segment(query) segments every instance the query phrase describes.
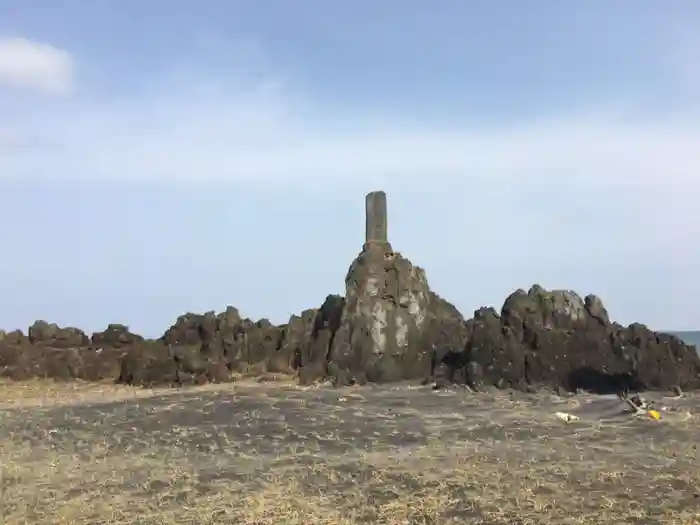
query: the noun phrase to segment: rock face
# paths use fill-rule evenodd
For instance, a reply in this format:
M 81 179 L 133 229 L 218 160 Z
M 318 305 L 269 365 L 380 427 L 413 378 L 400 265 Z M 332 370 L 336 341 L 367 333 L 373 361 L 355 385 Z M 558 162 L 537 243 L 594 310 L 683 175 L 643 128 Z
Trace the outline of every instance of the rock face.
M 28 332 L 29 342 L 33 344 L 49 346 L 56 348 L 68 348 L 82 346 L 89 344 L 89 339 L 83 331 L 79 329 L 71 327 L 60 328 L 56 323 L 48 323 L 42 320 L 37 320 L 29 328 Z
M 145 340 L 141 335 L 131 333 L 127 326 L 120 324 L 109 324 L 106 330 L 102 332 L 95 332 L 91 338 L 92 345 L 97 346 L 111 346 L 115 348 L 121 348 L 136 345 L 141 343 Z
M 329 295 L 321 306 L 291 317 L 287 324 L 277 326 L 266 320 L 245 320 L 233 306 L 220 313 L 184 314 L 157 340 L 147 340 L 116 323 L 89 337 L 81 330 L 36 320 L 27 333 L 0 331 L 0 377 L 23 379 L 34 377 L 114 381 L 141 386 L 168 385 L 174 386 L 230 381 L 241 375 L 287 374 L 306 384 L 329 379 L 340 385 L 407 380 L 430 380 L 438 383 L 463 382 L 477 389 L 487 386 L 525 390 L 542 387 L 603 392 L 681 387 L 685 390 L 700 389 L 700 359 L 695 349 L 671 335 L 654 333 L 639 323 L 624 327 L 611 321 L 603 302 L 592 294 L 583 299 L 573 291 L 548 291 L 539 286 L 513 292 L 498 311 L 489 307 L 480 308 L 466 321 L 454 306 L 431 291 L 424 271 L 393 250 L 388 238 L 386 194 L 378 191 L 367 195 L 365 243 L 347 272 L 345 296 Z
M 685 389 L 700 388 L 700 360 L 694 347 L 687 345 L 674 336 L 655 333 L 639 323 L 624 327 L 610 321 L 607 311 L 598 297 L 591 295 L 583 299 L 573 291 L 547 291 L 536 285 L 527 292 L 518 289 L 505 300 L 500 316 L 493 308 L 481 308 L 467 323 L 468 335 L 464 358 L 458 363 L 468 381 L 477 386 L 485 384 L 522 389 L 543 386 L 554 386 L 573 391 L 584 389 L 603 393 L 623 390 L 670 389 L 675 385 Z
M 366 238 L 362 251 L 352 263 L 346 277 L 346 293 L 341 312 L 334 312 L 339 321 L 329 346 L 326 374 L 338 384 L 358 384 L 425 378 L 431 374 L 433 350 L 446 344 L 463 345 L 463 320 L 456 309 L 430 291 L 425 272 L 393 249 L 388 240 L 386 195 L 382 192 L 369 193 L 366 199 Z M 449 328 L 444 327 L 446 320 Z
M 329 368 L 330 350 L 333 345 L 335 336 L 339 329 L 345 304 L 345 298 L 335 295 L 329 295 L 319 309 L 306 312 L 307 318 L 302 318 L 304 329 L 304 335 L 294 342 L 297 349 L 295 353 L 298 357 L 294 364 L 298 366 L 300 384 L 307 384 L 329 377 Z
M 392 251 L 388 243 L 368 244 L 352 264 L 346 278 L 346 296 L 339 327 L 330 349 L 329 372 L 339 382 L 344 384 L 391 381 L 425 375 L 427 369 L 425 359 L 430 356 L 423 345 L 430 298 L 428 284 L 423 270 L 414 266 L 399 254 Z
M 293 373 L 293 358 L 291 345 L 284 346 L 287 326 L 277 327 L 265 319 L 256 322 L 241 318 L 236 308 L 229 307 L 222 313 L 209 312 L 202 314 L 190 313 L 180 316 L 158 341 L 133 347 L 123 360 L 120 380 L 126 383 L 148 385 L 165 383 L 181 385 L 231 381 L 234 373 L 254 375 L 269 372 Z
M 94 381 L 107 379 L 116 380 L 119 374 L 119 369 L 122 352 L 116 347 L 92 347 L 90 340 L 82 331 L 75 328 L 62 328 L 55 324 L 37 321 L 28 330 L 28 337 L 19 331 L 0 333 L 0 376 L 18 380 L 33 378 L 50 378 L 63 380 L 80 379 Z

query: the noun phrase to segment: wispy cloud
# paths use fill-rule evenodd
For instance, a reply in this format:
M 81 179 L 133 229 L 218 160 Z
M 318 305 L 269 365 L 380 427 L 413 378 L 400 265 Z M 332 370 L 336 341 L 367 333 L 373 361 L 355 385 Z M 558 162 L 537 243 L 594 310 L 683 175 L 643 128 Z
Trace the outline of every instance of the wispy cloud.
M 284 80 L 270 75 L 252 81 L 221 72 L 219 76 L 195 71 L 181 72 L 150 82 L 150 91 L 120 102 L 107 99 L 76 100 L 48 109 L 25 108 L 22 127 L 0 129 L 2 140 L 0 177 L 7 179 L 64 179 L 198 183 L 223 181 L 272 182 L 300 184 L 334 180 L 334 184 L 396 179 L 408 184 L 422 184 L 427 180 L 476 180 L 515 184 L 545 184 L 565 178 L 574 184 L 651 186 L 676 185 L 700 190 L 700 123 L 696 114 L 678 113 L 662 117 L 610 111 L 610 106 L 567 115 L 548 115 L 486 127 L 469 125 L 447 128 L 385 115 L 345 114 L 341 108 L 314 108 L 314 101 L 286 87 Z M 67 93 L 72 87 L 72 59 L 67 52 L 21 39 L 0 41 L 0 81 L 55 93 Z M 44 145 L 36 150 L 27 146 L 33 143 Z
M 0 37 L 0 87 L 4 86 L 14 89 L 35 91 L 43 94 L 63 96 L 71 93 L 73 89 L 73 74 L 74 66 L 72 57 L 68 52 L 48 44 L 17 37 Z

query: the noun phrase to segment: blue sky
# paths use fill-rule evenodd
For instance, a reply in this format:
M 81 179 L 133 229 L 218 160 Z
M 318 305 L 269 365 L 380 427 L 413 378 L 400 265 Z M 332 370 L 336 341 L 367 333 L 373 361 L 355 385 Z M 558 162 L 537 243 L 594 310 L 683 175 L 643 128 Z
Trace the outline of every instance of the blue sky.
M 201 0 L 197 2 L 113 0 L 0 0 L 0 326 L 25 329 L 36 318 L 97 330 L 112 322 L 124 322 L 145 335 L 158 336 L 183 311 L 219 310 L 232 303 L 246 316 L 284 322 L 290 314 L 320 304 L 327 293 L 343 292 L 346 269 L 364 242 L 364 193 L 385 188 L 389 198 L 391 240 L 395 248 L 426 269 L 431 286 L 468 316 L 481 305 L 500 305 L 509 292 L 535 284 L 601 295 L 615 320 L 671 329 L 700 328 L 699 294 L 700 100 L 700 4 L 696 1 L 604 0 L 458 1 Z

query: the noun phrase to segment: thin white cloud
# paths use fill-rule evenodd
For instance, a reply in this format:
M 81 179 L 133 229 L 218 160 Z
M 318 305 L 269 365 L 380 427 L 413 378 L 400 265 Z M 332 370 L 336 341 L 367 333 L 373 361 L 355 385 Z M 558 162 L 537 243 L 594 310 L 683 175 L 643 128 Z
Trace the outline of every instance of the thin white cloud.
M 56 148 L 37 151 L 25 148 L 0 153 L 5 178 L 37 178 L 207 183 L 219 181 L 282 182 L 315 184 L 320 181 L 359 182 L 381 178 L 419 184 L 425 180 L 468 178 L 525 184 L 539 184 L 564 178 L 575 184 L 655 186 L 673 184 L 700 189 L 700 122 L 691 115 L 665 119 L 631 120 L 616 115 L 570 115 L 482 128 L 468 125 L 457 129 L 354 116 L 352 121 L 340 111 L 323 118 L 306 116 L 305 111 L 296 111 L 280 91 L 251 91 L 201 90 L 169 86 L 171 90 L 115 107 L 109 105 L 68 108 L 64 113 L 43 114 L 25 121 L 23 133 L 37 135 L 56 144 Z M 15 142 L 27 143 L 18 136 Z
M 74 62 L 70 54 L 66 51 L 48 44 L 17 37 L 0 37 L 0 85 L 19 90 L 28 90 L 50 95 L 66 95 L 71 93 L 73 89 Z
M 398 119 L 389 115 L 363 115 L 338 108 L 316 108 L 312 102 L 289 89 L 281 79 L 254 75 L 254 80 L 227 66 L 219 78 L 175 67 L 175 73 L 144 80 L 150 91 L 120 103 L 110 99 L 73 100 L 62 108 L 25 108 L 21 128 L 0 124 L 0 179 L 63 179 L 125 181 L 154 181 L 196 184 L 235 181 L 316 185 L 320 183 L 346 184 L 399 181 L 420 186 L 436 180 L 468 180 L 512 188 L 565 182 L 572 187 L 647 187 L 654 193 L 670 186 L 700 192 L 700 120 L 695 113 L 681 112 L 663 117 L 625 114 L 593 107 L 584 114 L 550 115 L 486 127 L 468 124 L 450 128 Z M 44 71 L 38 78 L 64 78 L 53 85 L 69 87 L 72 67 L 69 54 L 16 38 L 8 45 L 29 57 L 25 70 Z M 0 46 L 0 79 L 3 52 Z M 36 142 L 41 148 L 27 147 Z

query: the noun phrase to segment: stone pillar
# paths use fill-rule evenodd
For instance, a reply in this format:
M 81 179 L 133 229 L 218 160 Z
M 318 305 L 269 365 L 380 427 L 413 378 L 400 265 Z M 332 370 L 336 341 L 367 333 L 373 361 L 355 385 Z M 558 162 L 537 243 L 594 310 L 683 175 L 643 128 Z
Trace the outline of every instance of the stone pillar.
M 375 191 L 366 195 L 366 237 L 365 244 L 378 243 L 388 244 L 387 215 L 387 203 L 385 191 Z

